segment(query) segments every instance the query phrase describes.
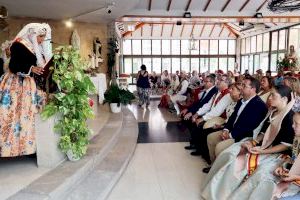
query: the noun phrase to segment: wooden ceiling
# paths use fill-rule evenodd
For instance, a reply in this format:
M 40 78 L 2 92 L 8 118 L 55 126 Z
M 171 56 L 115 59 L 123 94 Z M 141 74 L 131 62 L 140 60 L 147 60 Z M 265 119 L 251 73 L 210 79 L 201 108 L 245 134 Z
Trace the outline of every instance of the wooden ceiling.
M 259 28 L 273 28 L 277 26 L 283 26 L 296 23 L 300 23 L 300 11 L 285 14 L 271 13 L 267 8 L 268 0 L 141 0 L 139 4 L 129 13 L 121 18 L 117 19 L 117 25 L 121 26 L 128 23 L 137 23 L 134 31 L 127 31 L 126 29 L 120 31 L 120 35 L 126 38 L 189 38 L 193 35 L 196 38 L 236 38 L 251 32 L 260 31 L 255 24 L 260 24 Z M 192 13 L 192 18 L 182 18 L 185 11 Z M 253 16 L 258 12 L 263 13 L 263 18 L 257 18 Z M 175 25 L 178 21 L 182 22 L 182 25 Z M 240 25 L 240 21 L 244 21 L 244 25 Z

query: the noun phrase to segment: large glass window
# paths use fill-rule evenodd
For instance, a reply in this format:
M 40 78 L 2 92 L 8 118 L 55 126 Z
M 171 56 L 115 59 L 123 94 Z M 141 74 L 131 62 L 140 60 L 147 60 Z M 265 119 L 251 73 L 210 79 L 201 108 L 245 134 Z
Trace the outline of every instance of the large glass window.
M 209 66 L 208 68 L 209 62 L 209 58 L 200 58 L 200 73 L 204 73 L 209 71 Z
M 151 40 L 142 40 L 142 54 L 145 55 L 151 55 Z
M 246 52 L 244 53 L 250 53 L 250 37 L 246 38 Z
M 132 63 L 133 61 L 132 65 L 133 69 L 133 73 L 138 73 L 139 69 L 140 71 L 140 67 L 142 63 L 142 62 L 141 58 L 133 58 L 132 61 L 133 59 Z
M 171 50 L 172 55 L 180 55 L 180 40 L 172 40 L 172 46 L 171 44 L 172 48 L 172 52 Z
M 227 44 L 228 40 L 219 40 L 219 48 L 220 46 L 219 50 L 219 54 L 223 55 L 227 54 L 227 47 L 228 45 Z
M 152 69 L 153 67 L 153 71 L 155 71 L 157 73 L 161 73 L 161 58 L 153 58 L 152 62 L 153 62 L 152 66 L 153 65 Z
M 135 55 L 141 55 L 141 40 L 132 40 L 132 54 Z
M 246 42 L 245 44 L 246 40 L 244 39 L 242 39 L 241 42 L 241 54 L 245 54 L 246 52 Z
M 147 66 L 146 67 L 148 71 L 148 72 L 152 72 L 152 59 L 150 58 L 143 58 L 142 61 L 143 64 Z
M 286 48 L 285 45 L 286 47 L 285 43 L 286 45 L 286 30 L 283 30 L 279 31 L 279 50 L 282 50 Z
M 208 49 L 209 51 L 209 40 L 200 40 L 200 54 L 203 55 L 208 55 L 209 53 Z
M 271 71 L 276 71 L 277 69 L 276 70 L 277 58 L 277 53 L 273 53 L 272 55 L 271 53 Z
M 269 58 L 268 57 L 268 53 L 263 53 L 265 54 L 261 54 L 260 57 L 260 66 L 263 71 L 267 71 L 268 69 L 268 64 Z
M 218 70 L 218 58 L 210 58 L 209 69 L 210 73 L 215 73 L 216 70 Z
M 152 40 L 152 55 L 160 55 L 161 53 L 161 40 Z
M 132 53 L 131 50 L 131 40 L 124 40 L 123 43 L 123 54 L 126 55 L 130 55 Z
M 191 72 L 195 70 L 198 72 L 199 72 L 199 58 L 191 58 Z
M 235 55 L 236 53 L 236 41 L 234 40 L 228 40 L 228 54 L 231 55 Z M 222 46 L 221 48 L 223 48 Z
M 127 74 L 132 74 L 132 59 L 130 58 L 125 58 L 124 61 L 124 73 Z
M 254 74 L 253 67 L 253 55 L 250 55 L 249 58 L 248 62 L 249 62 L 248 66 L 249 72 L 249 74 Z
M 199 55 L 199 40 L 196 40 L 195 45 L 196 49 L 194 50 L 189 51 L 191 52 L 191 55 Z
M 278 49 L 278 32 L 272 32 L 272 37 L 271 50 L 273 51 Z
M 260 69 L 260 61 L 259 57 L 261 56 L 258 55 L 254 55 L 254 70 L 256 73 L 256 70 Z
M 170 55 L 171 53 L 171 44 L 170 40 L 162 40 L 162 55 Z
M 228 71 L 234 72 L 235 62 L 235 58 L 228 58 Z
M 218 54 L 218 40 L 210 40 L 210 53 L 211 55 L 215 55 Z
M 256 51 L 256 36 L 252 36 L 251 39 L 251 53 L 255 53 Z
M 184 55 L 189 55 L 190 54 L 189 47 L 190 49 L 190 45 L 189 40 L 181 40 L 181 54 Z
M 172 58 L 172 73 L 175 73 L 176 71 L 180 71 L 180 58 Z
M 162 71 L 167 70 L 169 71 L 167 72 L 171 72 L 171 58 L 162 58 Z
M 263 33 L 263 51 L 269 51 L 269 33 L 265 33 L 264 35 Z
M 223 71 L 223 72 L 227 72 L 227 58 L 219 58 L 219 69 Z
M 184 70 L 186 72 L 190 72 L 190 59 L 188 58 L 182 58 L 181 61 L 181 70 Z
M 257 52 L 262 52 L 262 34 L 258 35 L 257 36 Z

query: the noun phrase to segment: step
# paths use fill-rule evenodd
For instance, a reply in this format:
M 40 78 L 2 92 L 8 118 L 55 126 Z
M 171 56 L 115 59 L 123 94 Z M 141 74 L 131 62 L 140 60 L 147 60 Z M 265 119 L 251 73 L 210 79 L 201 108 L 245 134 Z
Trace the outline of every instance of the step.
M 138 131 L 138 126 L 136 120 L 131 112 L 127 110 L 122 112 L 126 112 L 121 134 L 119 139 L 116 145 L 109 153 L 102 162 L 98 164 L 90 174 L 84 179 L 63 199 L 72 200 L 102 200 L 106 199 L 109 194 L 120 178 L 125 170 L 134 152 L 137 143 Z
M 76 162 L 65 161 L 60 165 L 39 178 L 33 182 L 28 186 L 14 195 L 8 198 L 14 200 L 24 199 L 28 200 L 43 199 L 62 199 L 61 197 L 65 195 L 67 191 L 68 191 L 77 184 L 89 174 L 93 171 L 97 164 L 101 162 L 116 144 L 121 133 L 121 130 L 124 118 L 123 112 L 118 114 L 111 114 L 107 122 L 97 135 L 92 138 L 89 145 L 87 154 L 80 160 Z

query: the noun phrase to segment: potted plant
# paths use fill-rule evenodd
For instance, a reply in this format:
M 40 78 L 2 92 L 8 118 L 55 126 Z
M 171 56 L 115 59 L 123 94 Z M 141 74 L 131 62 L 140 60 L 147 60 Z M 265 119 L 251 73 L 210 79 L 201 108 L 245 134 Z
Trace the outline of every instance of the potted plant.
M 130 104 L 131 104 L 132 100 L 136 99 L 135 98 L 134 94 L 129 91 L 126 89 L 120 89 L 118 85 L 116 84 L 112 84 L 106 91 L 104 94 L 104 103 L 109 103 L 112 111 L 113 113 L 117 113 L 121 112 L 121 104 L 125 105 Z
M 43 110 L 41 118 L 46 119 L 54 115 L 59 116 L 59 119 L 54 128 L 55 131 L 61 134 L 59 145 L 60 149 L 67 154 L 70 160 L 75 160 L 79 159 L 86 154 L 88 142 L 88 137 L 91 132 L 87 125 L 86 120 L 93 117 L 93 111 L 91 107 L 91 103 L 88 95 L 95 92 L 95 88 L 89 77 L 83 71 L 87 67 L 82 60 L 80 56 L 79 51 L 70 46 L 66 46 L 62 47 L 58 47 L 54 53 L 53 79 L 56 83 L 59 89 L 59 91 L 53 95 Z

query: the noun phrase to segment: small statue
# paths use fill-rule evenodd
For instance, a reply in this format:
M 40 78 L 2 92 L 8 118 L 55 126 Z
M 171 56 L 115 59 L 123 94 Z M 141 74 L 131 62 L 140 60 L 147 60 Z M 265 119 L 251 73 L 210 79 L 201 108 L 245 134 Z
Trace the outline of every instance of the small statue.
M 101 53 L 102 45 L 98 37 L 96 37 L 93 42 L 93 52 L 95 53 L 96 57 L 97 58 L 101 58 Z

